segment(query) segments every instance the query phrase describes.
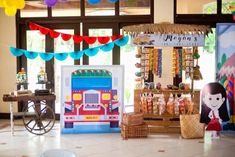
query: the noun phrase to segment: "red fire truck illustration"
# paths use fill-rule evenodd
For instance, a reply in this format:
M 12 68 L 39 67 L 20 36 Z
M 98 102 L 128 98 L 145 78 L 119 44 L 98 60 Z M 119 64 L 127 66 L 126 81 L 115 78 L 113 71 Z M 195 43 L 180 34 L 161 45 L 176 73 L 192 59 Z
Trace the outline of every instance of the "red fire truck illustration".
M 64 120 L 65 128 L 72 128 L 76 125 L 84 125 L 85 123 L 90 124 L 104 123 L 109 125 L 110 128 L 118 128 L 119 124 L 119 104 L 117 90 L 112 89 L 112 74 L 110 71 L 103 69 L 90 69 L 80 70 L 73 71 L 71 75 L 71 101 L 64 101 Z

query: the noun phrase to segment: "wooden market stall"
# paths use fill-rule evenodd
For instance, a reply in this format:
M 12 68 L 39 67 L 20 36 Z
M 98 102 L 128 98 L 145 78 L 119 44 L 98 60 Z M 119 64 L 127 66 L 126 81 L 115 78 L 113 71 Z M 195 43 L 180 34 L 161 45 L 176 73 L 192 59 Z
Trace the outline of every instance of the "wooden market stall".
M 195 67 L 199 67 L 198 64 L 198 59 L 200 56 L 197 51 L 197 46 L 204 46 L 204 36 L 211 32 L 210 27 L 202 25 L 171 24 L 169 23 L 162 23 L 158 24 L 145 24 L 129 26 L 123 27 L 124 33 L 129 34 L 132 38 L 132 44 L 138 46 L 137 58 L 140 58 L 140 63 L 137 63 L 137 67 L 141 69 L 138 75 L 137 73 L 139 83 L 136 87 L 134 94 L 134 112 L 142 112 L 144 115 L 144 122 L 149 125 L 150 133 L 180 133 L 180 128 L 179 115 L 181 111 L 177 114 L 176 113 L 170 114 L 169 113 L 166 105 L 164 113 L 160 113 L 159 106 L 155 107 L 154 105 L 160 105 L 154 102 L 154 96 L 163 94 L 166 102 L 168 101 L 171 94 L 175 97 L 178 95 L 187 94 L 191 96 L 191 100 L 193 103 L 193 113 L 199 113 L 200 95 L 200 90 L 194 90 L 194 79 L 202 79 L 199 68 L 195 70 Z M 181 58 L 181 62 L 175 64 L 178 68 L 176 67 L 172 67 L 172 77 L 182 76 L 182 70 L 186 71 L 185 74 L 187 74 L 187 70 L 189 70 L 187 78 L 191 78 L 191 87 L 178 89 L 174 88 L 156 87 L 156 77 L 161 77 L 161 70 L 163 70 L 159 64 L 161 60 L 155 58 L 155 52 L 158 53 L 158 58 L 161 54 L 158 48 L 156 51 L 153 47 L 178 47 L 174 49 L 172 54 L 178 53 L 175 57 L 179 54 Z M 186 65 L 183 65 L 182 56 L 186 54 L 183 53 L 183 47 L 191 47 L 192 49 L 191 54 L 192 56 L 189 68 L 187 68 L 187 59 L 185 59 Z M 142 96 L 146 94 L 146 105 L 143 101 Z M 145 51 L 150 51 L 145 47 L 151 48 L 151 52 L 147 55 Z M 149 96 L 150 94 L 152 98 L 148 102 Z M 148 62 L 146 70 L 146 59 Z M 153 65 L 154 66 L 149 68 L 149 65 Z M 177 73 L 175 69 L 181 72 Z M 149 82 L 154 82 L 155 79 L 155 84 Z M 147 84 L 150 86 L 143 86 Z M 153 110 L 156 109 L 156 112 Z M 157 66 L 154 64 L 158 64 Z M 156 70 L 155 68 L 159 68 Z M 169 75 L 171 74 L 169 71 Z

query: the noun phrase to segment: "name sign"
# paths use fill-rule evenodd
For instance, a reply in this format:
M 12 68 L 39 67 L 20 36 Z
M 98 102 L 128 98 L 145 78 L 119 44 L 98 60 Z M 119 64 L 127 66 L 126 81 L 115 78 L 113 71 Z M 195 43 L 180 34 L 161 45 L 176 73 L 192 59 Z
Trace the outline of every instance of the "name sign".
M 200 46 L 204 46 L 204 34 L 138 34 L 137 36 L 133 36 L 132 39 L 132 44 L 136 46 L 151 47 L 158 46 L 165 47 L 169 46 L 170 47 L 183 47 Z

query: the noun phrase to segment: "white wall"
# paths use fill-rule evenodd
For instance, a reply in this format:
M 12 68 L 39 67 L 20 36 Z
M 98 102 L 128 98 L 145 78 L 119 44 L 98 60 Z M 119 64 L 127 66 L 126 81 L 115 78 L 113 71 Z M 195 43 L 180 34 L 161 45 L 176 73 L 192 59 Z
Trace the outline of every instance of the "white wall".
M 164 22 L 168 22 L 173 23 L 174 19 L 174 10 L 173 12 L 174 5 L 174 1 L 172 0 L 154 0 L 154 21 L 155 23 Z
M 16 36 L 15 21 L 15 17 L 10 17 L 5 15 L 4 11 L 1 7 L 0 10 L 0 113 L 8 113 L 9 111 L 9 103 L 2 102 L 2 98 L 3 94 L 9 93 L 10 91 L 14 91 L 16 87 L 15 80 L 16 82 L 16 57 L 10 54 L 9 47 L 10 46 L 15 46 L 16 44 Z M 14 110 L 16 110 L 16 105 L 13 106 L 15 106 Z
M 173 23 L 174 19 L 174 9 L 173 11 L 174 5 L 174 1 L 172 0 L 154 0 L 154 23 L 168 22 Z M 173 48 L 171 47 L 164 47 L 162 53 L 162 74 L 162 78 L 155 77 L 155 82 L 160 82 L 162 85 L 162 87 L 166 87 L 166 85 L 171 84 L 173 84 L 172 69 L 172 54 Z

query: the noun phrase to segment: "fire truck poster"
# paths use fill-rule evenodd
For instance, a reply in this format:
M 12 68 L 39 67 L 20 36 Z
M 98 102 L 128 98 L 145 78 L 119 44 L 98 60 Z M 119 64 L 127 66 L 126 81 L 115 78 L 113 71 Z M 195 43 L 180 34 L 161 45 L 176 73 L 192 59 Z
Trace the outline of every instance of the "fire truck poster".
M 191 46 L 204 46 L 204 34 L 139 34 L 134 36 L 132 36 L 132 44 L 136 46 L 150 47 L 157 46 L 163 47 L 182 46 L 186 46 L 184 47 Z
M 124 99 L 124 67 L 120 65 L 104 66 L 93 66 L 89 65 L 85 66 L 80 66 L 77 65 L 73 66 L 62 66 L 61 71 L 61 104 L 61 132 L 62 134 L 89 133 L 106 133 L 121 132 L 119 127 L 121 118 Z

